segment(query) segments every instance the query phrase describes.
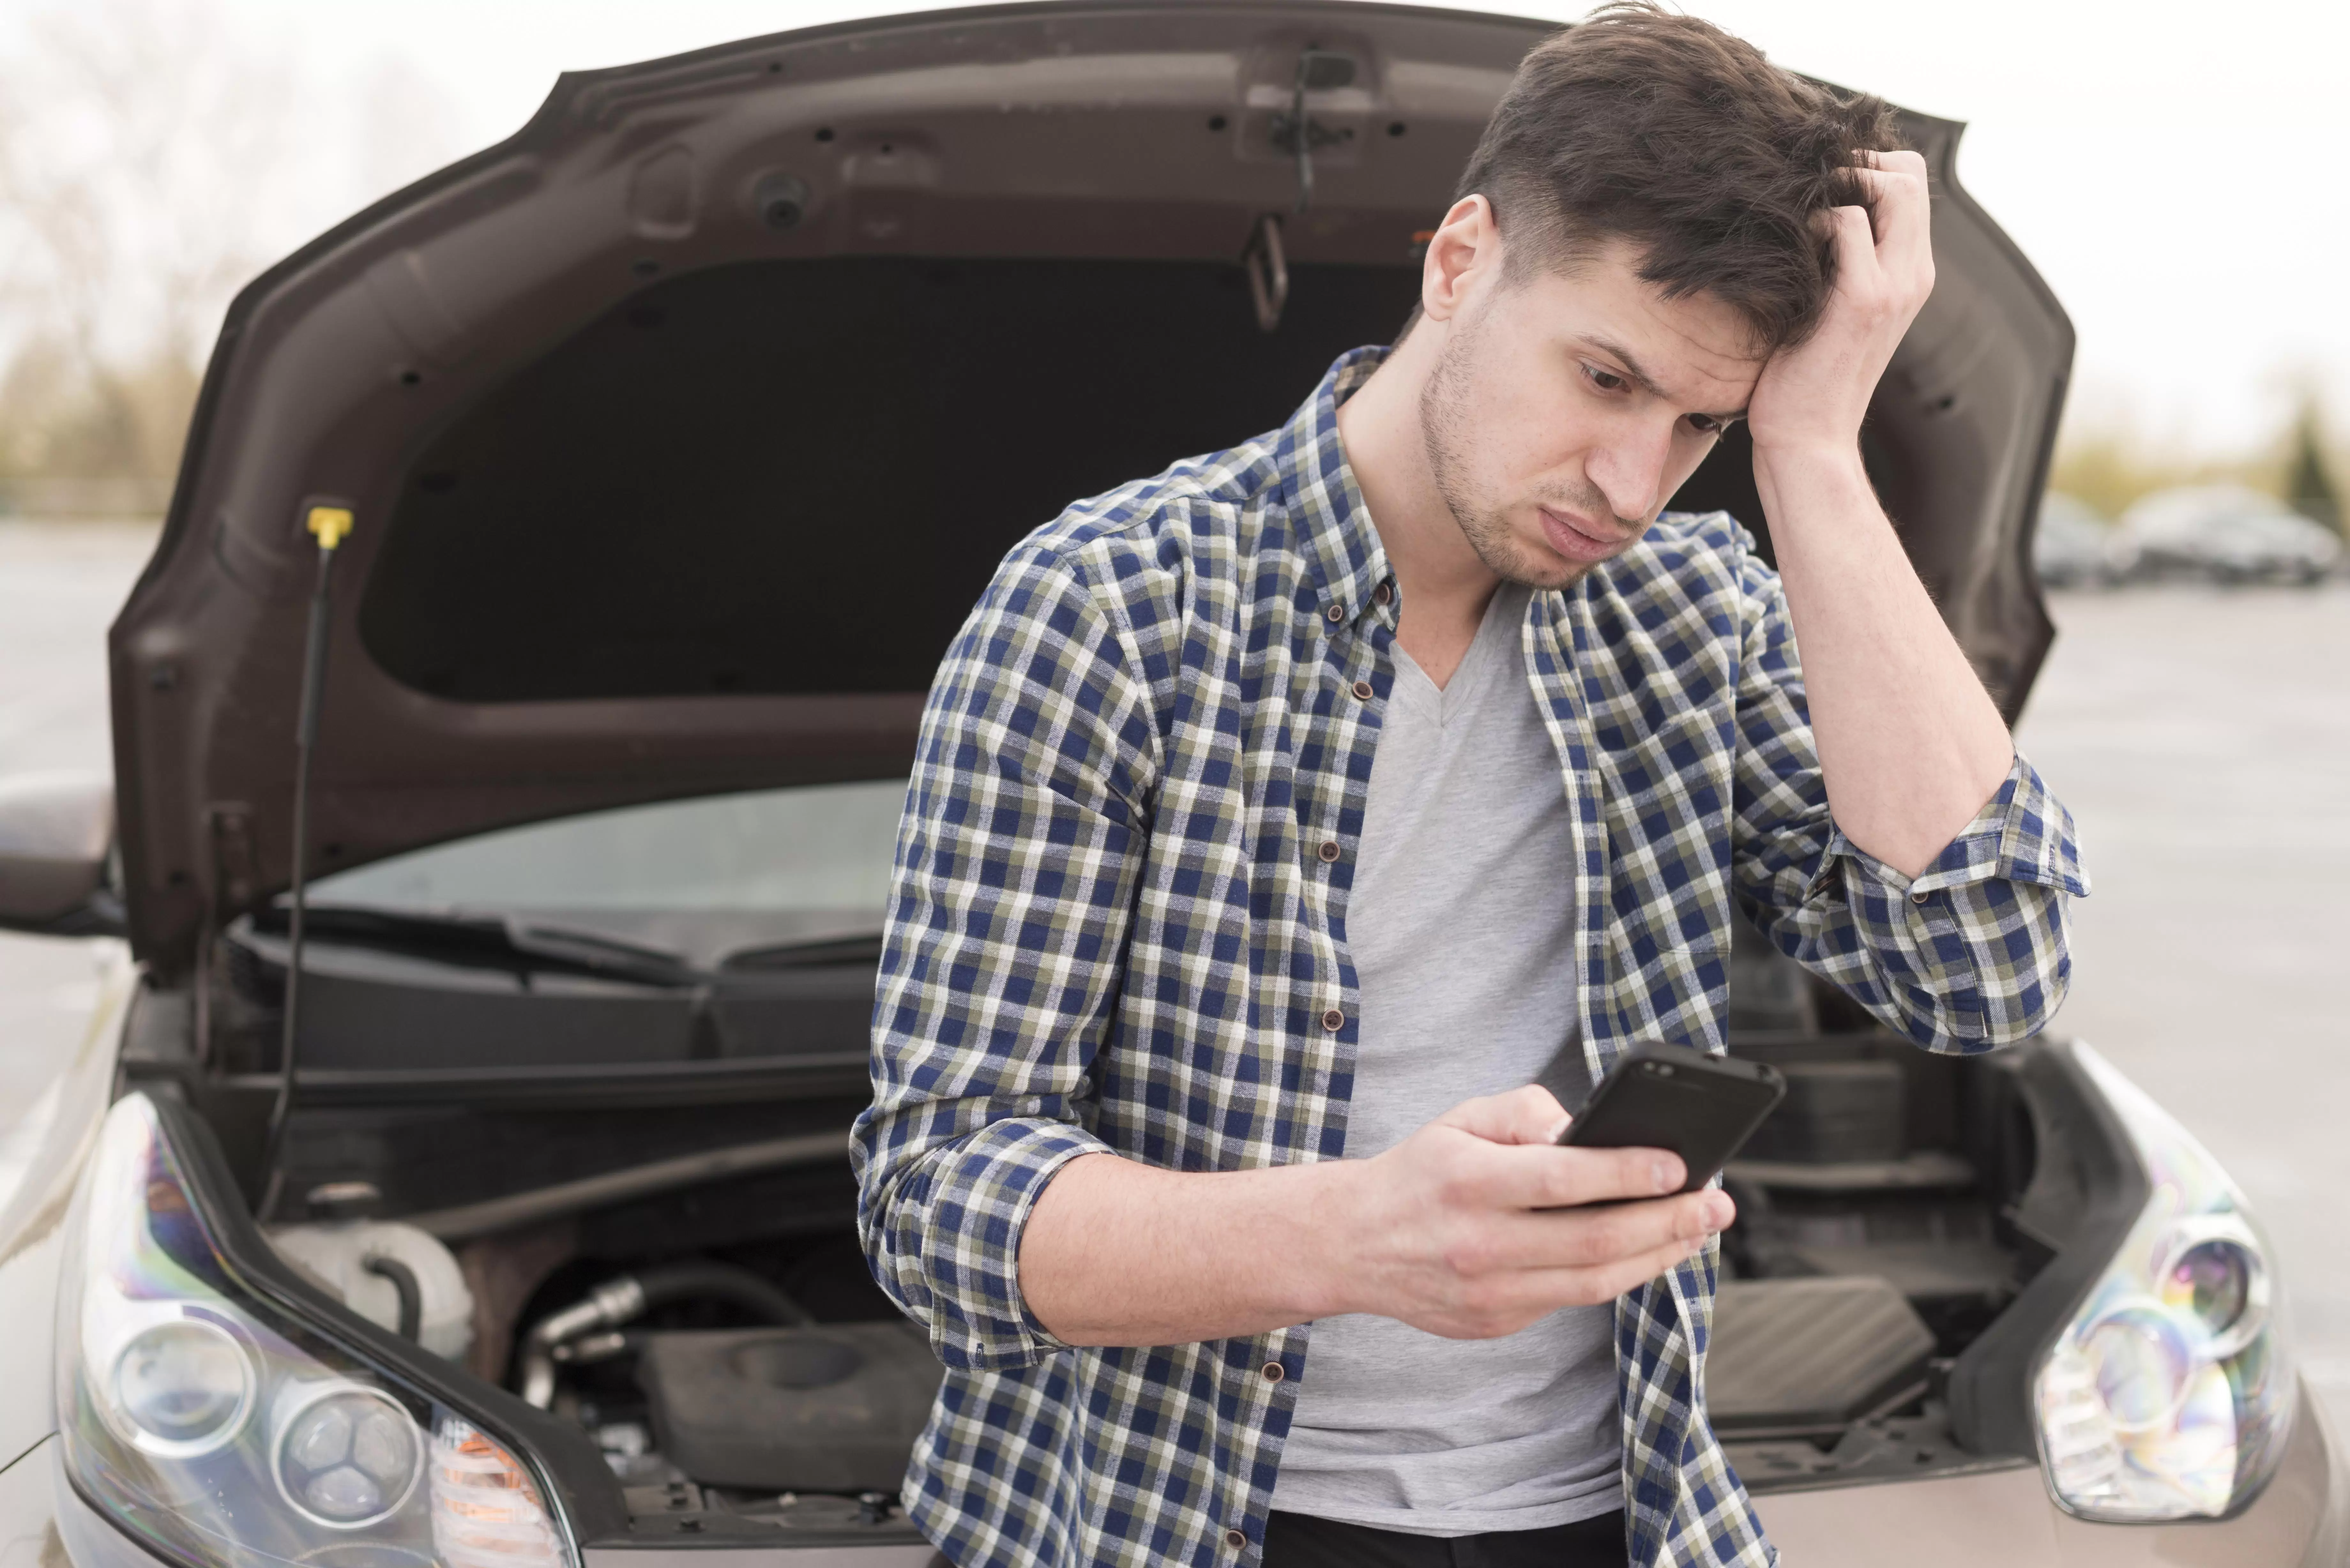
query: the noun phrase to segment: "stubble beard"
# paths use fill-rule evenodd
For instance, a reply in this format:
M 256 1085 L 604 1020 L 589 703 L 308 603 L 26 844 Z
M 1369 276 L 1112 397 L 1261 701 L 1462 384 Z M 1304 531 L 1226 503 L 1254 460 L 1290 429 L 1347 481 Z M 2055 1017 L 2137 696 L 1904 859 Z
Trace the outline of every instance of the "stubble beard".
M 1544 591 L 1567 587 L 1591 569 L 1591 565 L 1561 560 L 1555 565 L 1538 563 L 1513 535 L 1505 510 L 1481 503 L 1468 477 L 1475 469 L 1471 455 L 1476 440 L 1467 405 L 1477 376 L 1477 350 L 1484 327 L 1482 314 L 1449 337 L 1419 399 L 1419 412 L 1426 457 L 1434 486 L 1476 556 L 1503 581 Z M 1586 514 L 1613 514 L 1603 500 L 1595 507 L 1588 498 L 1580 498 L 1565 508 Z

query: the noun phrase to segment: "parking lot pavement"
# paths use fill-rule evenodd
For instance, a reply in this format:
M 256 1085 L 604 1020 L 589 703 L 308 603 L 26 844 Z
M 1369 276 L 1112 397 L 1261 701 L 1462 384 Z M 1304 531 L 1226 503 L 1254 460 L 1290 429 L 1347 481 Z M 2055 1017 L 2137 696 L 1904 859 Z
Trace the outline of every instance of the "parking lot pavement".
M 2248 1190 L 2281 1251 L 2306 1370 L 2350 1431 L 2350 1253 L 2340 1212 L 2350 1180 L 2350 1038 L 2340 983 L 2350 963 L 2350 587 L 2313 591 L 2169 588 L 2060 595 L 2052 605 L 2062 633 L 2020 728 L 2020 742 L 2079 819 L 2096 892 L 2076 908 L 2076 982 L 2054 1030 L 2091 1042 L 2202 1137 Z M 46 526 L 0 521 L 0 773 L 108 763 L 102 633 L 151 545 L 151 530 L 86 524 Z M 0 938 L 0 1123 L 27 1104 L 73 1043 L 94 988 L 94 961 L 87 945 Z
M 104 633 L 154 546 L 152 524 L 97 523 L 50 524 L 0 519 L 0 776 L 57 769 L 105 771 L 110 759 Z M 0 936 L 0 1127 L 28 1106 L 78 1039 L 97 992 L 97 957 L 90 944 Z
M 2350 587 L 2222 591 L 2185 587 L 2056 595 L 2050 605 L 2061 636 L 2019 728 L 2019 742 L 2078 819 L 2095 892 L 2076 906 L 2074 990 L 2051 1031 L 2089 1041 L 2197 1134 L 2246 1189 L 2281 1253 L 2305 1370 L 2341 1427 L 2350 1423 L 2350 1229 L 2342 1217 L 2350 1180 L 2350 1042 L 2343 981 L 2350 973 Z

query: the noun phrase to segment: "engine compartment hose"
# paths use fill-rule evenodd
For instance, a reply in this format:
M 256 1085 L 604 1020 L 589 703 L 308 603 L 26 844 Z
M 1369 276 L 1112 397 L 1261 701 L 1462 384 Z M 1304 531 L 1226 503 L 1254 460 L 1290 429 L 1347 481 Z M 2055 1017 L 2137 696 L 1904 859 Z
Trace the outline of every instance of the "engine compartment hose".
M 604 1330 L 551 1346 L 551 1355 L 558 1366 L 584 1366 L 612 1359 L 621 1355 L 641 1353 L 647 1334 L 642 1331 Z
M 361 1265 L 367 1272 L 386 1279 L 393 1287 L 398 1298 L 397 1331 L 401 1337 L 415 1343 L 420 1337 L 422 1315 L 422 1293 L 417 1275 L 406 1263 L 386 1255 L 377 1254 L 365 1258 Z
M 711 1261 L 696 1261 L 663 1266 L 636 1276 L 648 1310 L 681 1301 L 700 1299 L 723 1301 L 769 1323 L 787 1326 L 806 1326 L 815 1320 L 796 1301 L 778 1286 L 744 1267 Z
M 690 1300 L 723 1301 L 764 1322 L 785 1326 L 805 1326 L 815 1320 L 801 1305 L 779 1287 L 745 1268 L 715 1261 L 699 1260 L 666 1265 L 639 1274 L 618 1276 L 594 1287 L 583 1300 L 542 1318 L 525 1335 L 521 1357 L 521 1397 L 529 1404 L 544 1409 L 552 1403 L 556 1376 L 556 1347 L 585 1335 L 619 1327 L 657 1307 Z

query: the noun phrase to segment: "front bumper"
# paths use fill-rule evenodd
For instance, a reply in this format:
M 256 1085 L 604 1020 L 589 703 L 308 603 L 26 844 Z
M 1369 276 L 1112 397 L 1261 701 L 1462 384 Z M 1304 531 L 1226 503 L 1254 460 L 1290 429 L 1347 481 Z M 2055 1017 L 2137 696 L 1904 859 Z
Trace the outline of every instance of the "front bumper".
M 2250 1508 L 2226 1521 L 2151 1525 L 2094 1524 L 2065 1514 L 2051 1499 L 2036 1465 L 1924 1480 L 1777 1492 L 1755 1500 L 1756 1511 L 1789 1568 L 2334 1568 L 2350 1564 L 2350 1466 L 2322 1407 L 2304 1384 L 2292 1440 L 2276 1477 Z
M 52 1435 L 0 1472 L 0 1568 L 164 1568 L 163 1563 L 107 1521 L 76 1492 L 65 1475 L 57 1439 Z M 588 1548 L 581 1555 L 589 1568 L 951 1568 L 927 1545 L 785 1549 L 730 1547 L 722 1542 L 709 1548 L 678 1549 L 671 1543 L 648 1548 Z
M 2236 1518 L 2218 1522 L 2144 1526 L 2092 1524 L 2065 1516 L 2050 1500 L 2035 1466 L 1938 1480 L 1774 1493 L 1756 1501 L 1762 1522 L 1790 1568 L 1877 1568 L 1895 1562 L 1913 1568 L 2336 1568 L 2350 1564 L 2350 1469 L 2320 1407 L 2307 1394 L 2282 1469 L 2260 1499 Z M 151 1568 L 153 1561 L 104 1524 L 66 1487 L 50 1438 L 0 1472 L 0 1564 L 75 1563 L 85 1568 Z M 639 1553 L 590 1552 L 606 1563 L 638 1559 Z M 775 1552 L 775 1562 L 807 1563 L 813 1554 Z M 856 1558 L 860 1568 L 885 1568 L 879 1555 Z

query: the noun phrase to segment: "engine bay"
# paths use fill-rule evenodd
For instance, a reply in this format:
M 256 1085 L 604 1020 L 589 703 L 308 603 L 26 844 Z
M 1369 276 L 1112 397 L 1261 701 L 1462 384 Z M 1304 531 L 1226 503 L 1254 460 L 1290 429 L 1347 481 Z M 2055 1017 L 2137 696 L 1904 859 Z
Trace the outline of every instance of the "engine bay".
M 609 1073 L 540 1081 L 535 1094 L 463 1092 L 435 1073 L 407 1093 L 324 1085 L 307 1096 L 282 1151 L 291 1200 L 265 1229 L 281 1255 L 345 1304 L 573 1425 L 600 1451 L 640 1532 L 740 1541 L 914 1541 L 896 1492 L 943 1374 L 924 1339 L 875 1285 L 858 1246 L 846 1135 L 863 1094 L 783 1070 L 728 1080 L 723 1057 L 665 1091 Z M 1731 1051 L 1773 1064 L 1789 1081 L 1787 1098 L 1724 1174 L 1741 1215 L 1724 1239 L 1724 1271 L 1706 1370 L 1711 1418 L 1742 1479 L 1756 1492 L 2013 1465 L 2018 1456 L 1962 1446 L 1950 1417 L 1951 1373 L 2062 1241 L 2035 1182 L 2042 1136 L 2016 1053 L 1966 1059 L 1918 1052 L 1797 971 L 1742 925 L 1732 963 Z M 213 1123 L 249 1192 L 258 1187 L 255 1096 L 266 1082 L 272 977 L 248 955 L 224 966 L 211 1004 L 228 1073 L 172 1073 Z M 865 950 L 830 954 L 835 989 L 871 971 Z M 161 1074 L 156 1052 L 132 1052 L 133 1075 Z
M 408 1221 L 327 1218 L 266 1231 L 278 1253 L 358 1313 L 463 1362 L 473 1373 L 577 1426 L 598 1448 L 643 1530 L 732 1539 L 780 1534 L 814 1544 L 920 1539 L 904 1521 L 896 1492 L 943 1374 L 925 1338 L 872 1283 L 848 1223 L 853 1198 L 842 1138 L 827 1138 L 827 1160 L 691 1185 L 475 1237 L 445 1239 Z M 312 1207 L 375 1202 L 372 1180 L 347 1177 L 340 1191 L 312 1191 Z M 446 1325 L 452 1307 L 463 1313 L 463 1334 L 420 1334 L 422 1325 Z M 398 1287 L 382 1276 L 406 1264 L 416 1282 Z

